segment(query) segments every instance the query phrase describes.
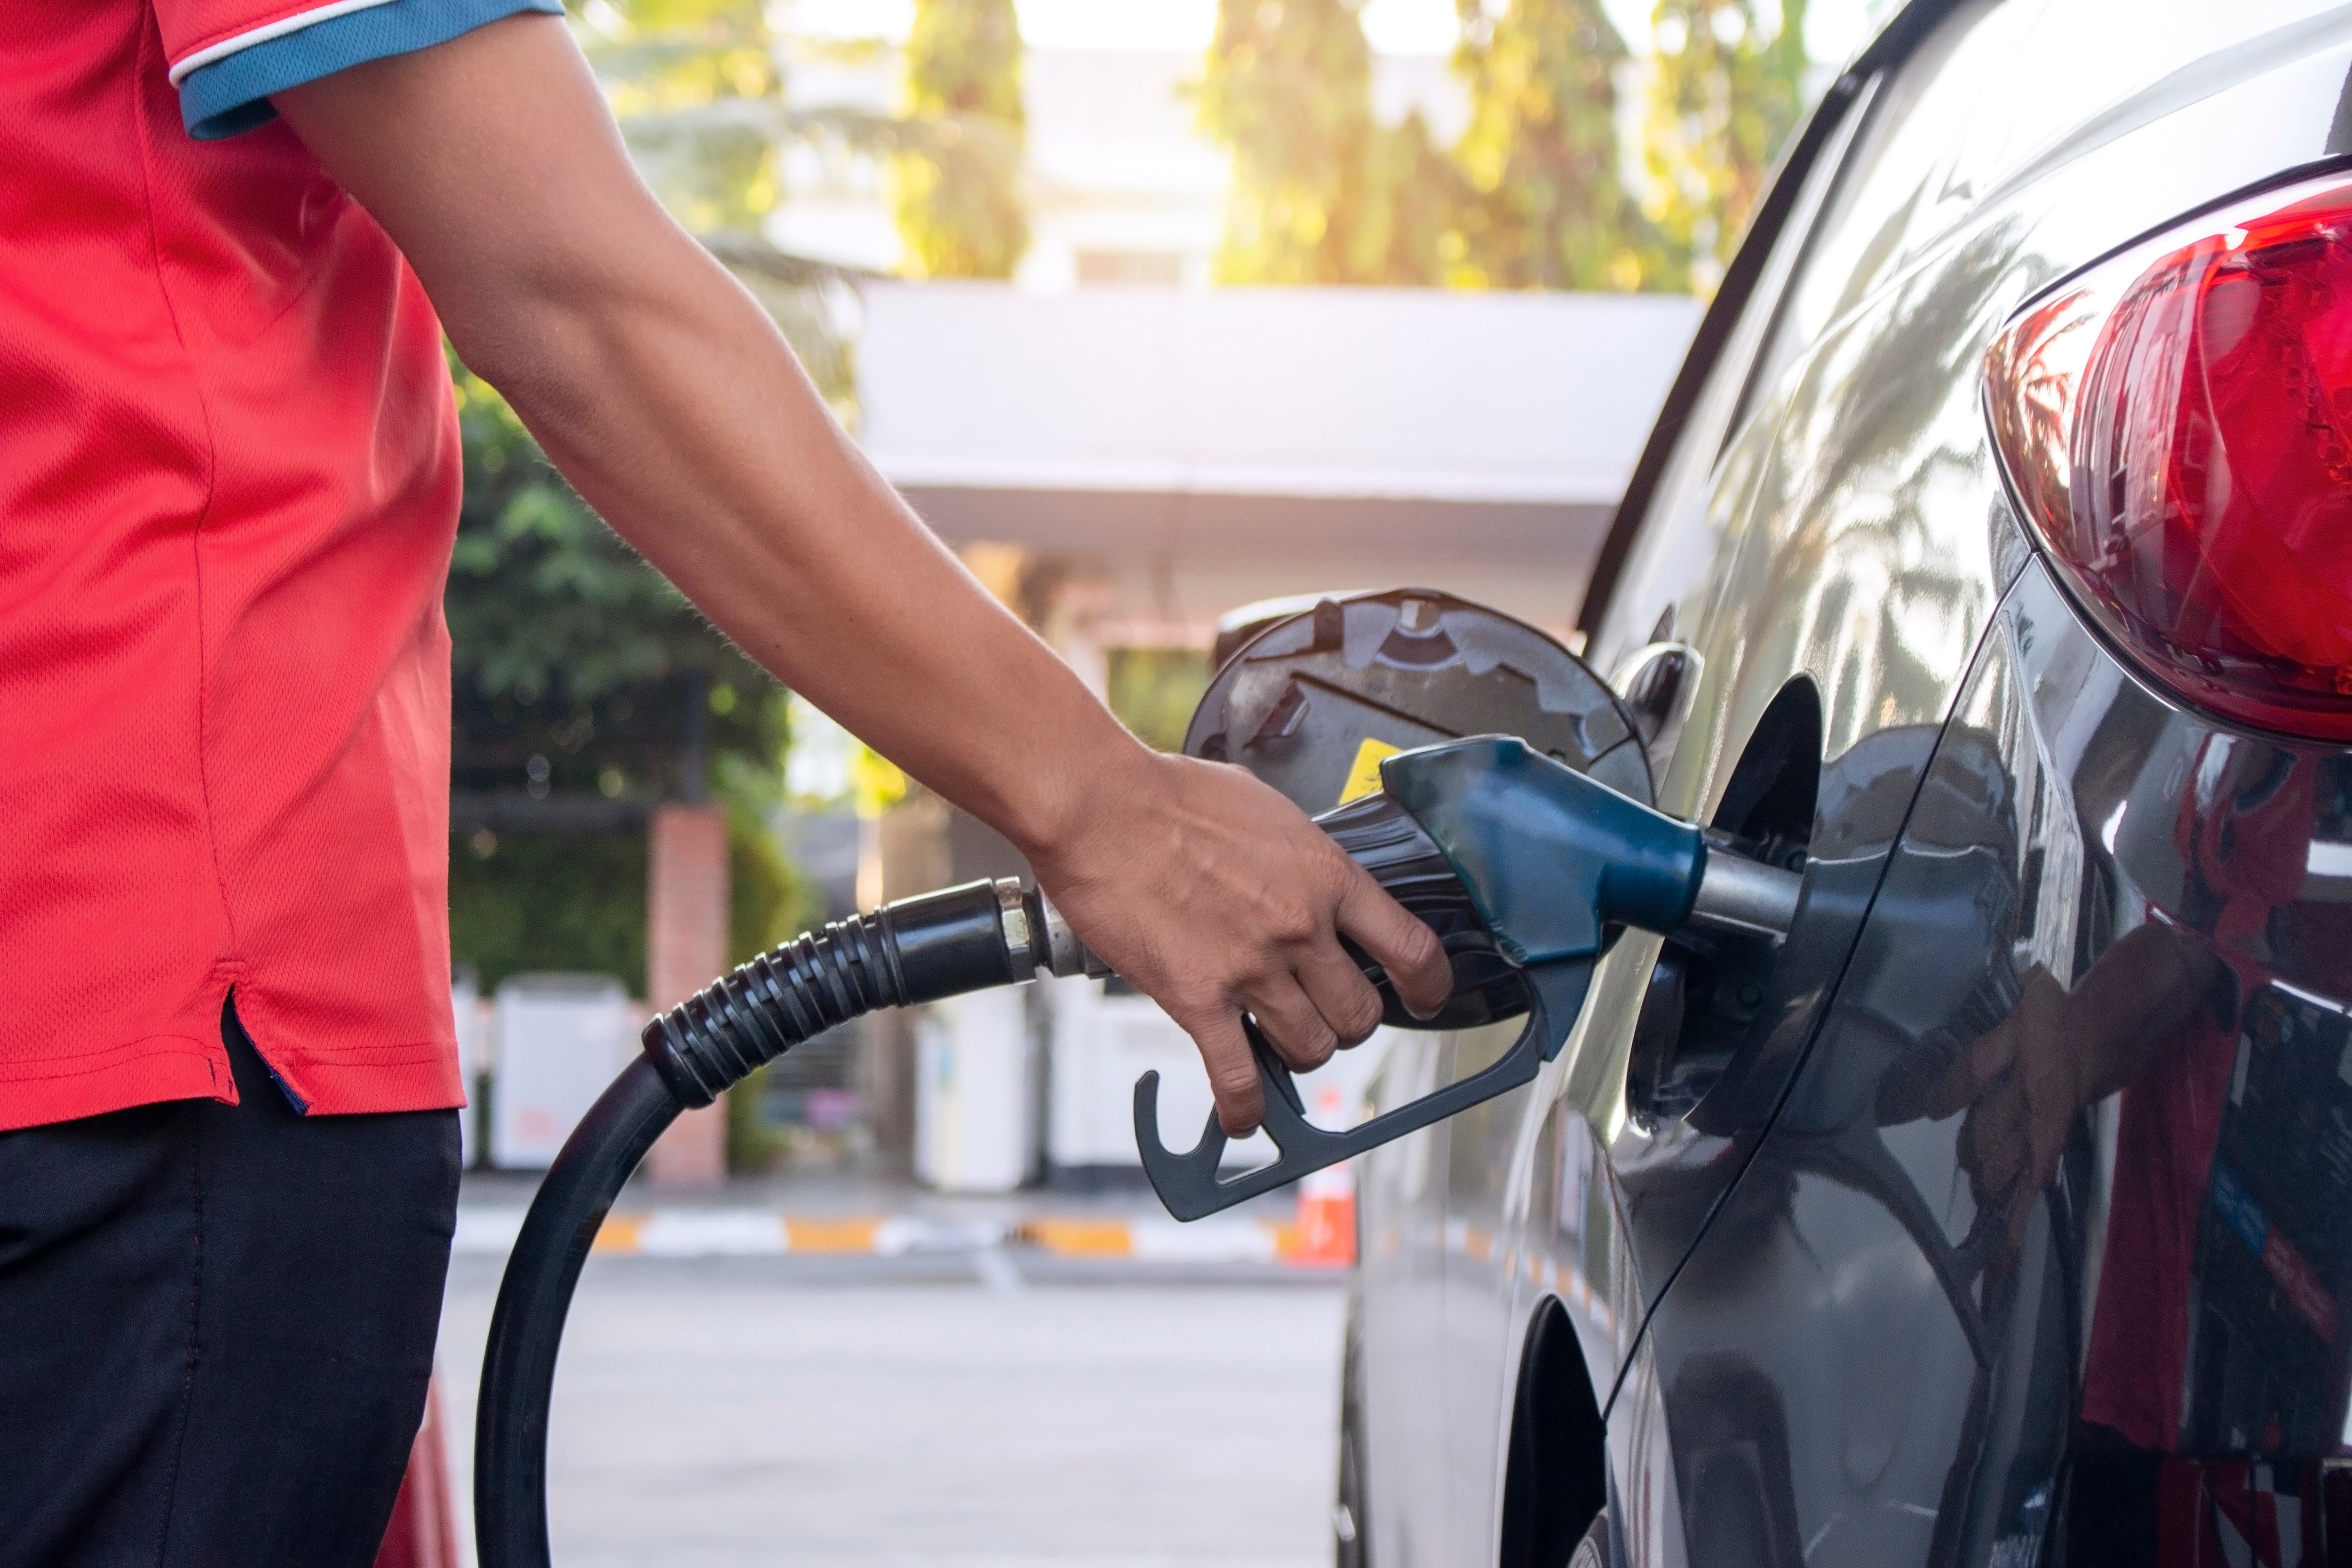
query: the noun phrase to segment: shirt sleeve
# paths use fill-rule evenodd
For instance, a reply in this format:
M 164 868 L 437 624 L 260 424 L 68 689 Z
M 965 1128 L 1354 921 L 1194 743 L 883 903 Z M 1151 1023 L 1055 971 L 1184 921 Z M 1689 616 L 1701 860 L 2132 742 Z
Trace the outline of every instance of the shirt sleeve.
M 173 17 L 164 16 L 170 81 L 179 89 L 185 129 L 198 140 L 222 139 L 253 129 L 276 117 L 268 95 L 305 84 L 354 65 L 433 47 L 505 16 L 526 11 L 562 15 L 562 0 L 337 0 L 310 5 L 247 5 L 246 16 L 218 0 L 194 0 L 184 8 L 204 12 L 210 27 L 198 28 L 184 48 L 172 49 Z

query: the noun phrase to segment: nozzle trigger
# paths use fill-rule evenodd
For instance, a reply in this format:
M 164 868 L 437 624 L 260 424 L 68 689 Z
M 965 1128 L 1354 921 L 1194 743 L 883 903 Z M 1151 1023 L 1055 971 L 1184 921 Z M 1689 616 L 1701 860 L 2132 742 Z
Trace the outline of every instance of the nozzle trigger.
M 1334 1131 L 1307 1122 L 1295 1080 L 1251 1020 L 1243 1021 L 1259 1069 L 1264 1111 L 1263 1129 L 1280 1152 L 1274 1163 L 1226 1179 L 1218 1171 L 1228 1141 L 1213 1109 L 1200 1142 L 1183 1153 L 1169 1150 L 1158 1135 L 1158 1072 L 1146 1072 L 1135 1084 L 1134 1114 L 1138 1147 L 1148 1177 L 1166 1209 L 1178 1220 L 1195 1220 L 1362 1152 L 1530 1082 L 1545 1062 L 1558 1052 L 1579 1015 L 1591 976 L 1592 960 L 1587 957 L 1523 970 L 1530 998 L 1525 1027 L 1511 1047 L 1498 1059 L 1474 1075 L 1349 1130 Z

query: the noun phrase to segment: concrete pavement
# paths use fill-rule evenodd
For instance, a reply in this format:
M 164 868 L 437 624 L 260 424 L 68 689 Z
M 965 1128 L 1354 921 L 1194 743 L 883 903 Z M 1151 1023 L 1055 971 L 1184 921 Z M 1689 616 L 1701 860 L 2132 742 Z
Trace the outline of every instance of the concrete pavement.
M 550 1489 L 560 1568 L 722 1568 L 774 1563 L 810 1568 L 1290 1568 L 1328 1563 L 1344 1274 L 1279 1268 L 1162 1268 L 1007 1247 L 934 1255 L 592 1258 L 575 1308 L 558 1386 Z M 440 1351 L 458 1478 L 469 1478 L 472 1402 L 499 1260 L 463 1255 L 454 1261 Z

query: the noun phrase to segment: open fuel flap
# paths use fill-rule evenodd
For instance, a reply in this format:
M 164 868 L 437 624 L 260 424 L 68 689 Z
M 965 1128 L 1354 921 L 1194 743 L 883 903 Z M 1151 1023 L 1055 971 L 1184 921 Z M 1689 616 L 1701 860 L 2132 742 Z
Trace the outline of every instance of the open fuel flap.
M 1553 638 L 1518 620 L 1433 591 L 1410 588 L 1326 598 L 1257 632 L 1218 670 L 1192 719 L 1183 747 L 1190 755 L 1241 764 L 1315 816 L 1378 788 L 1378 762 L 1396 752 L 1479 734 L 1516 735 L 1534 750 L 1644 805 L 1653 804 L 1653 785 L 1632 714 L 1602 679 Z

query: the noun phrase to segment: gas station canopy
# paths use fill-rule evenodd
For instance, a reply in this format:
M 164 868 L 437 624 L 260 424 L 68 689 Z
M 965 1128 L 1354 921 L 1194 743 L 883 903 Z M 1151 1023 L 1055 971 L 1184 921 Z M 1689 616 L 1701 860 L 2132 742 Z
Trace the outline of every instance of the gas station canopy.
M 1445 559 L 1583 571 L 1701 313 L 1698 302 L 1683 296 L 1507 293 L 1372 289 L 1089 289 L 1034 295 L 1001 284 L 930 282 L 869 286 L 856 373 L 863 446 L 880 468 L 950 541 L 985 539 L 1105 561 L 1340 554 L 1382 581 L 1373 558 L 1443 547 Z

